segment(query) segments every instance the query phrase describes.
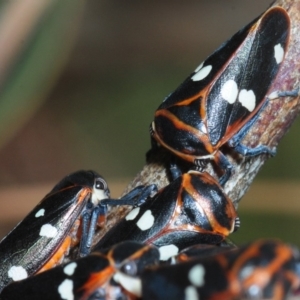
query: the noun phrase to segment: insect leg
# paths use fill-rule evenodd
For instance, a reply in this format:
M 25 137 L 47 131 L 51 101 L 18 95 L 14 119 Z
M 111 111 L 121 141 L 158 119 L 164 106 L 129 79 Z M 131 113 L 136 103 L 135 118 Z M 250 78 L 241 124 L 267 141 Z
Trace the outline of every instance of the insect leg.
M 153 192 L 157 193 L 157 186 L 153 184 L 148 186 L 139 186 L 134 189 L 119 199 L 107 199 L 101 200 L 99 204 L 94 208 L 90 214 L 87 213 L 83 215 L 84 220 L 83 229 L 83 235 L 79 254 L 81 258 L 89 254 L 92 244 L 98 220 L 101 216 L 105 217 L 107 213 L 107 205 L 115 206 L 122 205 L 139 206 L 143 204 L 149 197 Z
M 295 97 L 299 96 L 299 88 L 291 91 L 275 91 L 270 94 L 265 102 L 259 110 L 251 120 L 236 134 L 228 141 L 228 145 L 233 148 L 239 153 L 245 156 L 254 156 L 265 153 L 273 156 L 276 154 L 276 150 L 264 145 L 261 145 L 254 148 L 250 148 L 245 146 L 240 143 L 245 136 L 259 117 L 261 112 L 265 109 L 269 101 L 282 97 Z
M 157 186 L 154 184 L 146 186 L 139 186 L 135 188 L 127 194 L 122 197 L 123 198 L 117 199 L 106 199 L 101 201 L 101 205 L 108 205 L 115 206 L 122 205 L 139 206 L 143 204 L 147 199 L 150 195 L 157 192 Z
M 299 96 L 300 88 L 297 88 L 297 89 L 290 91 L 276 91 L 271 93 L 268 97 L 269 100 L 278 99 L 276 98 L 283 97 L 295 97 Z
M 243 128 L 228 141 L 228 145 L 233 148 L 237 152 L 243 155 L 244 156 L 256 156 L 264 153 L 273 156 L 276 154 L 276 150 L 264 145 L 260 145 L 254 148 L 248 147 L 244 145 L 241 144 L 242 139 L 245 137 L 248 132 L 252 127 L 259 117 L 261 112 L 264 110 L 268 103 L 268 99 L 262 106 L 258 112 L 258 113 L 254 115 L 254 117 L 245 124 Z
M 224 186 L 230 177 L 231 176 L 233 167 L 226 157 L 221 151 L 217 151 L 214 159 L 217 164 L 218 165 L 220 166 L 223 171 L 224 169 L 224 173 L 219 180 L 219 182 L 221 186 Z
M 89 216 L 89 220 L 88 218 L 89 223 L 88 230 L 84 231 L 83 232 L 84 239 L 82 239 L 82 241 L 80 245 L 79 257 L 83 257 L 88 255 L 90 252 L 95 232 L 98 219 L 101 216 L 106 216 L 107 212 L 107 207 L 108 206 L 99 204 L 99 205 L 95 207 Z
M 93 237 L 94 237 L 95 230 L 98 219 L 100 215 L 105 216 L 106 216 L 107 210 L 107 206 L 99 206 L 101 205 L 97 206 L 92 210 L 89 209 L 83 212 L 82 217 L 82 235 L 80 243 L 79 253 L 79 257 L 83 257 L 88 255 L 90 253 L 90 249 Z
M 268 104 L 268 99 L 261 107 L 258 112 L 254 115 L 254 117 L 247 122 L 228 142 L 228 145 L 231 147 L 235 148 L 241 141 L 246 135 L 250 129 L 251 129 L 255 122 L 259 119 L 261 112 L 265 109 Z

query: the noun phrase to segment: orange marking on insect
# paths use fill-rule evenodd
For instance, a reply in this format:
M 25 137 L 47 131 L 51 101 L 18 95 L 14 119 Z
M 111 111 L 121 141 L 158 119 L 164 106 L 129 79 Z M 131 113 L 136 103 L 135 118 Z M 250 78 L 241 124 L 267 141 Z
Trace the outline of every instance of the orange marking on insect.
M 84 291 L 84 292 L 83 296 L 79 299 L 88 299 L 89 296 L 98 289 L 107 283 L 113 275 L 115 271 L 114 267 L 110 265 L 109 264 L 106 268 L 96 273 L 92 273 L 87 281 L 87 282 L 79 289 Z
M 80 203 L 86 200 L 87 196 L 88 198 L 91 192 L 92 192 L 91 188 L 88 188 L 86 187 L 82 189 L 79 194 L 77 203 Z
M 155 116 L 161 116 L 166 118 L 170 120 L 177 129 L 186 131 L 193 134 L 196 138 L 197 136 L 201 142 L 203 138 L 206 138 L 208 141 L 208 138 L 206 134 L 204 134 L 196 128 L 192 127 L 193 126 L 188 125 L 184 122 L 179 119 L 173 114 L 170 111 L 166 110 L 160 110 L 156 112 Z
M 294 290 L 298 290 L 300 287 L 300 277 L 295 274 L 294 272 L 290 271 L 286 271 L 285 274 L 285 278 L 290 282 L 291 282 L 292 289 Z
M 247 290 L 254 284 L 262 289 L 271 281 L 273 275 L 277 273 L 282 267 L 293 255 L 291 249 L 287 246 L 278 244 L 275 251 L 276 257 L 268 264 L 264 266 L 257 267 L 241 282 L 239 277 L 242 269 L 249 259 L 249 258 L 260 257 L 261 253 L 260 250 L 260 246 L 265 242 L 262 240 L 257 242 L 240 255 L 233 265 L 233 267 L 228 274 L 228 278 L 229 288 L 234 295 L 238 295 L 243 290 Z
M 187 176 L 183 176 L 183 186 L 185 187 L 185 191 L 192 197 L 204 212 L 211 225 L 213 232 L 221 234 L 225 236 L 229 235 L 233 227 L 227 228 L 221 225 L 215 217 L 214 208 L 212 207 L 210 199 L 206 199 L 191 183 L 191 178 Z M 225 212 L 227 217 L 231 222 L 232 225 L 234 225 L 234 221 L 237 217 L 236 211 L 230 199 L 226 197 L 226 205 Z M 202 176 L 203 181 L 210 185 L 216 185 L 222 190 L 221 186 L 214 180 L 208 176 Z
M 106 215 L 100 215 L 98 218 L 97 222 L 97 226 L 102 227 L 106 224 Z
M 200 101 L 200 102 L 205 98 L 208 91 L 208 88 L 204 88 L 192 97 L 185 99 L 179 102 L 172 105 L 173 106 L 187 106 L 191 104 L 192 102 L 196 101 Z M 201 104 L 200 105 L 201 107 Z
M 174 211 L 171 217 L 169 222 L 165 225 L 164 229 L 147 241 L 150 243 L 158 237 L 164 235 L 168 233 L 175 232 L 179 230 L 184 231 L 191 231 L 199 233 L 207 234 L 211 235 L 212 234 L 220 236 L 220 239 L 223 239 L 225 235 L 230 234 L 221 226 L 217 227 L 217 231 L 213 226 L 213 230 L 207 230 L 198 225 L 188 224 L 176 224 L 177 221 L 182 213 L 182 209 L 184 206 L 183 200 L 181 196 L 184 188 L 188 193 L 188 189 L 190 189 L 189 193 L 194 199 L 197 198 L 202 197 L 199 192 L 194 189 L 190 183 L 191 175 L 185 172 L 182 177 L 182 182 L 179 190 L 177 194 L 178 195 L 177 200 Z M 203 209 L 211 209 L 210 207 L 206 208 Z M 201 204 L 201 199 L 199 201 Z
M 276 249 L 276 253 L 278 254 L 269 264 L 263 267 L 257 267 L 249 277 L 244 282 L 245 286 L 248 288 L 255 283 L 257 284 L 259 282 L 261 286 L 263 286 L 267 285 L 273 275 L 281 269 L 282 267 L 292 256 L 293 255 L 291 250 L 288 246 L 284 245 L 278 245 Z
M 69 253 L 70 248 L 75 246 L 79 243 L 81 236 L 81 222 L 79 217 L 73 224 L 66 237 L 58 247 L 54 254 L 48 260 L 36 273 L 37 274 L 50 269 L 56 266 L 61 263 L 65 255 Z M 84 204 L 84 202 L 89 196 L 91 192 L 90 188 L 85 188 L 80 191 L 76 204 L 73 204 L 74 208 L 78 207 L 78 204 Z
M 187 255 L 185 253 L 181 253 L 176 256 L 176 261 L 179 262 L 186 262 L 190 260 L 191 258 Z
M 193 127 L 178 119 L 175 115 L 170 112 L 166 110 L 161 110 L 156 112 L 156 117 L 163 117 L 169 120 L 177 130 L 186 131 L 190 135 L 192 135 L 200 142 L 198 143 L 203 145 L 204 150 L 201 148 L 206 154 L 204 155 L 189 152 L 187 149 L 176 150 L 171 146 L 165 143 L 164 138 L 160 136 L 160 134 L 156 131 L 159 131 L 159 128 L 154 130 L 153 136 L 159 144 L 168 149 L 175 154 L 185 160 L 192 162 L 195 160 L 193 159 L 202 158 L 206 155 L 213 154 L 213 153 L 217 147 L 213 146 L 210 141 L 208 135 Z
M 67 236 L 61 245 L 58 249 L 43 266 L 43 267 L 36 272 L 36 274 L 38 274 L 45 271 L 50 269 L 60 264 L 63 258 L 69 251 L 71 243 L 71 237 L 69 236 Z

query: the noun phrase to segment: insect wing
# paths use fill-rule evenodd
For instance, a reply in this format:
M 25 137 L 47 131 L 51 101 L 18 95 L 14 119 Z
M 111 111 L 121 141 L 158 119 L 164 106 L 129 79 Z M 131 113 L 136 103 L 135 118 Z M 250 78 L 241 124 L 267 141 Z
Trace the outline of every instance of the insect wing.
M 249 33 L 246 38 L 232 55 L 228 63 L 220 71 L 215 82 L 208 94 L 206 100 L 206 106 L 208 133 L 212 144 L 215 145 L 222 139 L 226 141 L 235 133 L 256 113 L 263 103 L 271 84 L 275 78 L 285 54 L 289 37 L 290 22 L 287 13 L 278 7 L 269 10 L 250 28 Z M 206 60 L 205 65 L 210 64 Z
M 1 300 L 15 300 L 19 299 L 30 300 L 52 299 L 50 300 L 73 299 L 82 299 L 80 300 L 90 299 L 89 297 L 95 293 L 101 294 L 101 289 L 110 278 L 113 275 L 114 269 L 110 264 L 108 259 L 104 256 L 100 254 L 94 254 L 84 258 L 56 267 L 52 269 L 18 282 L 14 282 L 10 284 L 4 289 L 0 295 Z M 104 297 L 96 299 L 105 299 L 105 293 L 103 290 Z
M 197 259 L 195 258 L 189 261 L 169 266 L 156 267 L 151 269 L 145 270 L 141 277 L 142 281 L 142 291 L 143 299 L 147 300 L 174 299 L 172 300 L 189 299 L 204 299 L 208 300 L 223 299 L 231 300 L 238 299 L 284 299 L 293 290 L 299 289 L 299 274 L 296 266 L 299 253 L 290 247 L 276 240 L 258 240 L 246 246 L 209 257 Z
M 247 36 L 252 25 L 256 22 L 258 18 L 256 19 L 239 31 L 229 40 L 225 42 L 208 57 L 205 61 L 201 63 L 189 77 L 174 91 L 167 97 L 159 107 L 158 110 L 163 109 L 169 108 L 177 105 L 179 106 L 191 100 L 199 99 L 199 95 L 201 95 L 201 91 L 208 86 L 210 86 L 214 79 L 220 71 L 228 62 L 232 55 L 238 48 Z M 202 73 L 206 70 L 205 74 Z
M 14 228 L 12 232 L 5 237 L 0 244 L 0 259 L 2 263 L 1 268 L 1 289 L 12 280 L 18 280 L 23 279 L 33 274 L 41 268 L 48 259 L 52 256 L 59 246 L 64 240 L 69 232 L 75 221 L 79 216 L 81 212 L 89 194 L 89 189 L 78 186 L 74 186 L 58 192 L 47 195 L 33 210 L 29 215 Z
M 204 126 L 204 121 L 206 117 L 205 104 L 205 98 L 209 89 L 220 72 L 229 61 L 232 55 L 246 38 L 252 25 L 256 22 L 256 19 L 234 35 L 230 40 L 222 44 L 216 51 L 197 67 L 195 71 L 173 92 L 168 96 L 158 108 L 155 114 L 155 128 L 163 140 L 167 140 L 167 144 L 172 144 L 172 137 L 168 136 L 171 130 L 176 130 L 176 140 L 179 136 L 180 141 L 185 141 L 187 135 L 189 144 L 184 145 L 188 148 L 191 142 L 191 150 L 196 151 L 196 145 L 200 143 L 197 131 L 193 132 L 192 128 L 202 131 Z M 203 154 L 197 150 L 197 155 Z M 179 143 L 173 143 L 176 145 Z
M 203 156 L 213 152 L 213 148 L 223 144 L 242 128 L 244 124 L 255 115 L 264 102 L 268 90 L 278 71 L 285 54 L 289 38 L 290 20 L 285 10 L 279 7 L 274 7 L 239 31 L 229 40 L 223 44 L 210 56 L 172 93 L 166 98 L 156 111 L 154 125 L 160 141 L 176 151 L 196 156 Z

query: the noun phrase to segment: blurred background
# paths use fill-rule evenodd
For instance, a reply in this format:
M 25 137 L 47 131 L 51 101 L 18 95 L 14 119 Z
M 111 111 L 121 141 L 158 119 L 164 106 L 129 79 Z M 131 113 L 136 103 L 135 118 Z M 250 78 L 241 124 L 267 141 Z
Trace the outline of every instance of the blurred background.
M 155 110 L 165 97 L 173 90 L 217 47 L 268 7 L 271 0 L 254 0 L 168 1 L 64 0 L 21 0 L 5 1 L 0 2 L 0 225 L 1 237 L 11 228 L 65 175 L 79 169 L 95 169 L 109 181 L 113 196 L 119 196 L 125 186 L 143 166 L 146 152 L 150 146 L 148 129 Z M 300 206 L 299 202 L 300 162 L 297 155 L 300 148 L 297 134 L 300 124 L 298 119 L 280 145 L 276 158 L 268 161 L 240 206 L 239 210 L 242 226 L 237 234 L 232 235 L 232 239 L 236 244 L 260 237 L 279 237 L 300 246 L 299 227 Z

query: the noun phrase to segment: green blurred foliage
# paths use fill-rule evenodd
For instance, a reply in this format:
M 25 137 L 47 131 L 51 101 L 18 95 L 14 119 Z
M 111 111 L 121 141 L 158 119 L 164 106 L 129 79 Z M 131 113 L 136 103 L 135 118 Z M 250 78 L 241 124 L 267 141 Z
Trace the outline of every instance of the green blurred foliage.
M 295 215 L 287 214 L 247 211 L 239 210 L 239 214 L 241 221 L 241 226 L 239 230 L 231 235 L 230 234 L 230 238 L 234 243 L 238 245 L 246 243 L 261 238 L 276 238 L 286 242 L 291 243 L 299 247 L 300 247 L 300 240 L 299 233 L 300 221 L 299 216 Z
M 71 0 L 60 1 L 56 0 L 25 0 L 23 1 L 2 1 L 0 7 L 1 11 L 0 16 L 1 33 L 0 72 L 0 147 L 7 143 L 24 124 L 37 110 L 45 99 L 45 96 L 53 86 L 59 74 L 65 65 L 67 55 L 69 54 L 79 22 L 79 17 L 82 12 L 84 1 L 80 0 L 75 1 Z M 7 52 L 13 53 L 9 56 Z M 10 61 L 6 62 L 8 56 Z

